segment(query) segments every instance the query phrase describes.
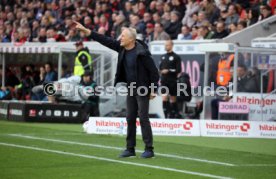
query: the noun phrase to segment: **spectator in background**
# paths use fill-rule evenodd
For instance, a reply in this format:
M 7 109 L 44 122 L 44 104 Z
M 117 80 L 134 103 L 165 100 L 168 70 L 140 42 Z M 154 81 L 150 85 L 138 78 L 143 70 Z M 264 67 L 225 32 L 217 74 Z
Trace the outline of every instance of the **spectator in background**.
M 209 31 L 208 27 L 206 26 L 202 26 L 198 28 L 198 34 L 196 38 L 194 39 L 197 40 L 211 39 L 213 35 L 213 33 Z
M 88 27 L 89 29 L 93 29 L 94 27 L 93 23 L 92 25 L 92 20 L 90 16 L 85 16 L 84 19 L 84 25 Z
M 171 19 L 170 24 L 165 30 L 170 36 L 171 39 L 177 39 L 177 35 L 180 33 L 181 29 L 181 21 L 179 21 L 179 16 L 180 16 L 178 12 L 176 11 L 172 11 L 171 14 Z
M 153 24 L 152 17 L 150 13 L 146 12 L 143 14 L 143 19 L 141 23 L 142 23 L 145 28 L 147 27 L 145 26 L 149 23 Z M 143 34 L 146 34 L 146 29 L 143 29 Z
M 156 8 L 156 4 L 157 2 L 158 1 L 154 0 L 150 2 L 149 10 L 148 11 L 152 14 L 156 13 L 157 12 Z
M 8 3 L 11 1 L 3 1 L 0 12 L 1 20 L 0 41 L 7 42 L 26 42 L 24 41 L 46 42 L 47 38 L 46 33 L 51 41 L 64 41 L 65 39 L 57 36 L 66 36 L 71 41 L 74 27 L 71 20 L 82 21 L 87 28 L 99 30 L 102 26 L 107 35 L 111 35 L 116 38 L 120 35 L 121 27 L 128 26 L 133 16 L 135 23 L 131 23 L 141 34 L 146 35 L 146 25 L 148 22 L 153 23 L 162 23 L 166 30 L 172 27 L 170 12 L 175 11 L 178 13 L 178 23 L 181 19 L 183 24 L 179 23 L 178 33 L 173 35 L 174 40 L 180 32 L 182 25 L 187 25 L 191 28 L 195 25 L 199 26 L 208 25 L 202 19 L 214 26 L 216 22 L 222 20 L 226 22 L 226 29 L 229 29 L 229 25 L 233 23 L 237 23 L 241 21 L 246 21 L 248 26 L 257 22 L 258 16 L 258 9 L 260 9 L 260 20 L 270 17 L 273 13 L 275 5 L 273 1 L 269 2 L 271 6 L 259 4 L 268 4 L 266 1 L 262 2 L 255 0 L 251 2 L 242 0 L 210 0 L 174 0 L 166 1 L 162 0 L 146 1 L 138 1 L 126 0 L 122 1 L 114 0 L 79 1 L 61 0 L 48 2 L 46 1 L 21 1 L 13 1 L 13 3 Z M 74 35 L 78 36 L 85 41 L 89 40 L 81 32 Z M 46 31 L 55 27 L 53 34 Z M 115 22 L 118 15 L 121 20 L 119 22 Z M 200 10 L 206 14 L 197 14 Z M 44 32 L 39 32 L 42 28 L 46 28 Z M 168 34 L 172 35 L 173 30 Z M 123 19 L 121 13 L 125 16 Z M 102 28 L 100 31 L 103 33 Z
M 186 6 L 182 3 L 184 2 L 180 0 L 172 0 L 171 3 L 171 11 L 177 11 L 179 14 L 179 19 L 182 19 L 184 16 L 186 10 Z
M 272 11 L 270 6 L 268 5 L 263 5 L 265 6 L 260 6 L 261 19 L 259 20 L 263 20 L 271 16 L 272 16 Z
M 100 27 L 98 30 L 98 33 L 104 35 L 106 34 L 106 31 L 104 27 Z
M 103 14 L 100 16 L 99 23 L 96 27 L 97 31 L 98 30 L 101 28 L 103 28 L 102 33 L 103 31 L 104 30 L 105 33 L 109 36 L 110 36 L 110 32 L 109 28 L 110 30 L 110 25 L 108 21 L 104 15 Z
M 171 22 L 171 14 L 170 12 L 166 12 L 162 15 L 162 19 L 158 13 L 155 13 L 154 16 L 154 20 L 155 22 L 155 23 L 159 22 L 157 23 L 162 23 L 164 28 L 164 29 L 168 28 Z M 157 17 L 157 20 L 155 20 L 156 19 Z
M 54 29 L 49 29 L 46 31 L 47 39 L 46 41 L 49 42 L 56 42 L 56 38 L 55 40 L 53 33 L 54 35 L 53 30 Z
M 44 80 L 45 82 L 46 71 L 44 66 L 41 66 L 39 69 L 39 81 L 37 85 L 43 84 Z
M 53 66 L 51 62 L 47 62 L 45 65 L 45 72 L 46 72 L 45 76 L 44 83 L 47 83 L 52 82 L 57 80 L 57 73 L 54 71 Z
M 170 3 L 165 3 L 163 7 L 164 14 L 166 12 L 171 12 L 172 10 L 170 9 L 172 9 L 170 5 L 168 4 Z
M 139 16 L 135 14 L 132 14 L 132 16 L 130 16 L 130 27 L 134 28 L 134 30 L 135 28 L 138 34 L 144 33 L 143 32 L 144 27 L 142 22 L 140 22 Z
M 221 39 L 227 36 L 228 36 L 228 32 L 226 31 L 224 22 L 222 21 L 221 21 L 217 23 L 216 26 L 216 30 L 212 38 L 213 39 Z
M 192 29 L 191 33 L 192 37 L 193 40 L 197 38 L 198 32 L 198 27 L 197 26 L 193 26 Z
M 228 8 L 230 4 L 230 0 L 219 0 L 214 2 L 216 2 L 216 5 L 220 11 L 226 11 Z
M 159 13 L 155 12 L 157 13 L 155 13 L 152 15 L 152 19 L 154 22 L 155 23 L 159 23 L 163 20 L 166 20 L 162 17 L 161 19 L 161 15 L 160 17 Z M 163 14 L 168 13 L 170 12 L 166 12 Z M 169 19 L 170 19 L 170 18 L 169 17 Z
M 80 36 L 79 35 L 75 29 L 70 29 L 68 34 L 65 38 L 67 42 L 68 41 L 75 42 L 80 40 Z
M 205 12 L 201 11 L 198 13 L 198 17 L 195 25 L 198 27 L 200 27 L 204 25 L 208 24 L 208 20 L 206 18 Z
M 237 26 L 237 30 L 240 31 L 243 29 L 245 29 L 247 27 L 247 23 L 245 21 L 242 21 L 238 22 Z
M 126 1 L 125 4 L 123 11 L 123 13 L 127 20 L 130 21 L 129 16 L 132 12 L 132 6 L 130 1 Z
M 27 42 L 32 42 L 32 39 L 31 32 L 30 28 L 26 27 L 28 28 L 24 28 L 22 29 L 22 33 L 24 41 L 24 42 L 29 41 Z
M 252 25 L 258 22 L 259 16 L 259 11 L 256 9 L 249 9 L 248 16 L 248 21 L 247 22 L 248 26 Z
M 178 35 L 177 40 L 192 40 L 192 36 L 190 32 L 190 27 L 189 29 L 188 25 L 183 25 L 181 29 L 181 33 L 179 34 Z
M 237 12 L 237 8 L 235 4 L 231 4 L 228 9 L 228 14 L 226 19 L 225 22 L 226 27 L 232 23 L 238 23 L 239 19 L 239 16 Z
M 5 32 L 4 26 L 1 26 L 0 29 L 0 42 L 10 42 L 10 40 L 8 36 Z
M 41 27 L 39 30 L 39 32 L 38 37 L 33 40 L 35 42 L 47 42 L 47 38 L 46 29 L 45 27 Z
M 12 34 L 11 35 L 11 42 L 19 42 L 20 38 L 19 39 L 19 34 L 18 30 L 13 30 Z
M 194 27 L 194 25 L 195 27 L 198 20 L 198 13 L 194 13 L 193 15 L 192 13 L 192 17 L 194 24 L 192 24 L 192 26 L 190 28 Z
M 237 26 L 237 24 L 235 23 L 231 23 L 229 26 L 229 34 L 232 34 L 238 31 Z
M 33 39 L 37 38 L 39 33 L 39 22 L 36 20 L 34 20 L 32 24 L 32 31 L 31 35 Z
M 154 29 L 154 40 L 169 40 L 170 38 L 170 36 L 164 31 L 163 26 L 161 23 L 156 23 Z
M 73 22 L 71 18 L 70 17 L 66 17 L 65 20 L 65 25 L 62 30 L 66 36 L 68 34 L 69 32 L 69 31 L 73 26 Z
M 149 42 L 153 41 L 154 37 L 154 25 L 151 23 L 147 23 L 146 28 L 146 34 L 144 38 L 144 42 L 148 44 Z
M 113 28 L 112 32 L 113 30 L 114 38 L 116 39 L 118 38 L 121 32 L 121 28 L 125 26 L 126 26 L 125 16 L 122 14 L 120 14 L 116 16 Z
M 138 6 L 138 15 L 141 17 L 143 17 L 146 12 L 146 3 L 142 1 L 139 1 Z M 152 15 L 150 13 L 147 14 Z
M 163 1 L 157 1 L 156 4 L 155 8 L 157 13 L 159 14 L 163 14 L 164 12 L 163 11 L 163 7 L 164 5 Z
M 195 22 L 192 16 L 193 16 L 193 14 L 198 12 L 200 7 L 197 1 L 195 0 L 188 0 L 188 2 L 186 6 L 186 10 L 184 18 L 182 19 L 182 23 L 183 25 L 187 25 L 188 27 L 192 27 L 193 24 L 195 24 Z
M 205 14 L 206 19 L 212 24 L 219 18 L 219 14 L 220 10 L 217 8 L 213 2 L 213 0 L 203 0 L 201 3 L 201 12 L 202 10 Z

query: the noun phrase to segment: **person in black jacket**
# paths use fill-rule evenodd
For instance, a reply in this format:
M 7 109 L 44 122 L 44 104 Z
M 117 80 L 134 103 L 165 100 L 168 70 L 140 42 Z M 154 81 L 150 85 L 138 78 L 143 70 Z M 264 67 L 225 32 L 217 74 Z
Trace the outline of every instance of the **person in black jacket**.
M 225 28 L 225 23 L 223 21 L 219 21 L 216 25 L 216 30 L 213 36 L 212 35 L 212 39 L 221 39 L 229 35 L 228 34 L 228 33 Z
M 181 32 L 181 28 L 182 26 L 179 16 L 180 16 L 178 12 L 176 11 L 172 11 L 171 14 L 171 20 L 169 25 L 165 30 L 170 36 L 172 40 L 177 39 L 178 34 Z
M 99 96 L 95 94 L 96 95 L 91 95 L 87 98 L 83 104 L 83 108 L 85 112 L 86 117 L 89 119 L 89 116 L 99 116 Z M 90 87 L 95 91 L 97 87 L 97 85 L 95 81 L 93 79 L 93 72 L 90 71 L 90 70 L 86 70 L 88 71 L 85 71 L 81 78 L 80 85 L 81 86 L 85 88 L 86 87 Z
M 130 157 L 135 156 L 136 136 L 136 121 L 137 115 L 139 115 L 142 133 L 142 137 L 145 144 L 145 152 L 140 156 L 143 158 L 150 158 L 154 157 L 153 146 L 153 138 L 152 131 L 149 119 L 149 100 L 154 98 L 158 83 L 159 77 L 157 66 L 156 67 L 146 44 L 139 40 L 136 40 L 136 30 L 132 28 L 124 28 L 118 41 L 92 31 L 86 28 L 78 22 L 75 22 L 77 29 L 84 32 L 88 36 L 94 40 L 118 52 L 118 60 L 114 86 L 115 85 L 120 82 L 124 82 L 128 84 L 129 92 L 127 96 L 127 116 L 126 116 L 128 125 L 126 141 L 127 143 L 125 152 L 124 150 L 119 157 Z M 139 91 L 139 87 L 143 87 L 144 91 L 143 92 Z M 132 85 L 138 87 L 133 91 Z M 151 88 L 156 90 L 149 90 Z
M 165 44 L 165 48 L 167 52 L 167 53 L 161 56 L 161 62 L 159 68 L 161 75 L 161 82 L 162 86 L 167 87 L 169 91 L 168 90 L 169 94 L 165 94 L 165 91 L 162 92 L 163 96 L 163 109 L 165 117 L 166 118 L 173 118 L 177 117 L 178 113 L 178 109 L 176 100 L 177 92 L 177 78 L 181 71 L 181 60 L 180 56 L 173 52 L 173 42 L 172 40 L 168 40 Z M 168 99 L 169 96 L 169 101 Z

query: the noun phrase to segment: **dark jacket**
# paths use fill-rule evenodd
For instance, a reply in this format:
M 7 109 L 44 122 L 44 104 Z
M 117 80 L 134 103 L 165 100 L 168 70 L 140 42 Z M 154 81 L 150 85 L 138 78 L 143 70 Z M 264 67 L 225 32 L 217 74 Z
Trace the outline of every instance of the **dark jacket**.
M 146 44 L 140 40 L 136 40 L 136 47 L 135 45 L 137 55 L 136 64 L 136 80 L 137 84 L 136 85 L 137 87 L 142 86 L 144 86 L 149 87 L 153 82 L 155 87 L 159 86 L 158 85 L 159 75 L 157 67 L 156 67 Z M 97 32 L 92 32 L 90 37 L 94 40 L 97 41 L 103 45 L 118 52 L 118 57 L 117 70 L 116 72 L 114 86 L 118 83 L 121 82 L 127 82 L 126 79 L 126 75 L 125 73 L 123 61 L 125 52 L 125 48 L 120 46 L 120 42 L 109 37 L 96 33 Z M 157 88 L 154 89 L 157 90 Z
M 260 91 L 260 84 L 258 84 L 257 77 L 249 77 L 247 76 L 243 78 L 238 81 L 237 91 L 240 92 L 257 93 L 261 92 Z
M 181 21 L 176 21 L 178 22 L 170 22 L 170 25 L 164 30 L 170 35 L 171 39 L 177 39 L 178 34 L 181 32 L 181 28 L 182 26 Z
M 212 35 L 212 39 L 221 39 L 229 35 L 227 31 L 225 30 L 221 32 L 215 32 L 213 36 Z

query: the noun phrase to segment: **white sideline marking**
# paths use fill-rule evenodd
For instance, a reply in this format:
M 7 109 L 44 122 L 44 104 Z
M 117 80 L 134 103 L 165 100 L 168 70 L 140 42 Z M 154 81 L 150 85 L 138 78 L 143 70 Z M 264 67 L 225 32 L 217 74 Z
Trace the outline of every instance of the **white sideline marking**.
M 91 144 L 78 142 L 68 141 L 56 139 L 43 138 L 39 137 L 30 136 L 19 134 L 9 134 L 9 136 L 24 138 L 28 139 L 39 140 L 54 142 L 69 144 L 75 145 L 88 146 L 92 147 L 108 149 L 119 150 L 123 150 L 123 148 L 108 146 L 95 144 Z M 180 156 L 171 154 L 155 153 L 156 155 L 169 158 L 172 158 L 184 160 L 188 160 L 200 162 L 212 164 L 227 166 L 235 166 L 234 164 L 222 162 L 208 160 L 195 158 L 187 157 Z M 144 151 L 140 150 L 136 150 L 137 152 L 141 153 Z
M 153 165 L 137 163 L 133 162 L 124 161 L 107 158 L 99 157 L 90 155 L 80 154 L 55 150 L 48 149 L 35 147 L 20 145 L 8 143 L 4 143 L 0 142 L 0 145 L 18 148 L 28 149 L 33 150 L 46 152 L 64 155 L 74 156 L 79 157 L 92 159 L 104 161 L 117 163 L 129 165 L 138 166 L 148 168 L 152 168 L 162 170 L 175 172 L 182 173 L 186 174 L 199 176 L 212 178 L 223 179 L 230 179 L 229 177 L 219 176 L 210 174 L 195 172 L 190 171 L 186 170 L 182 170 L 178 169 L 165 167 Z
M 240 164 L 242 165 L 238 165 L 236 166 L 247 167 L 276 167 L 276 164 Z

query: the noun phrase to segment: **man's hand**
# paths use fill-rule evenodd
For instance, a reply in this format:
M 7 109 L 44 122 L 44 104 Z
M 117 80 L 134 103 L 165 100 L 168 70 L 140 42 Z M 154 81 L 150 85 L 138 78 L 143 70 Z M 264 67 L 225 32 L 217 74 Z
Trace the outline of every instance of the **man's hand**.
M 151 93 L 149 97 L 151 101 L 153 99 L 157 96 L 157 94 L 153 93 Z
M 167 69 L 163 69 L 162 71 L 161 69 L 161 74 L 166 74 L 170 71 Z
M 73 21 L 73 22 L 76 26 L 75 27 L 77 30 L 82 31 L 84 32 L 86 36 L 89 36 L 91 34 L 91 30 L 86 28 L 80 23 L 76 21 Z

